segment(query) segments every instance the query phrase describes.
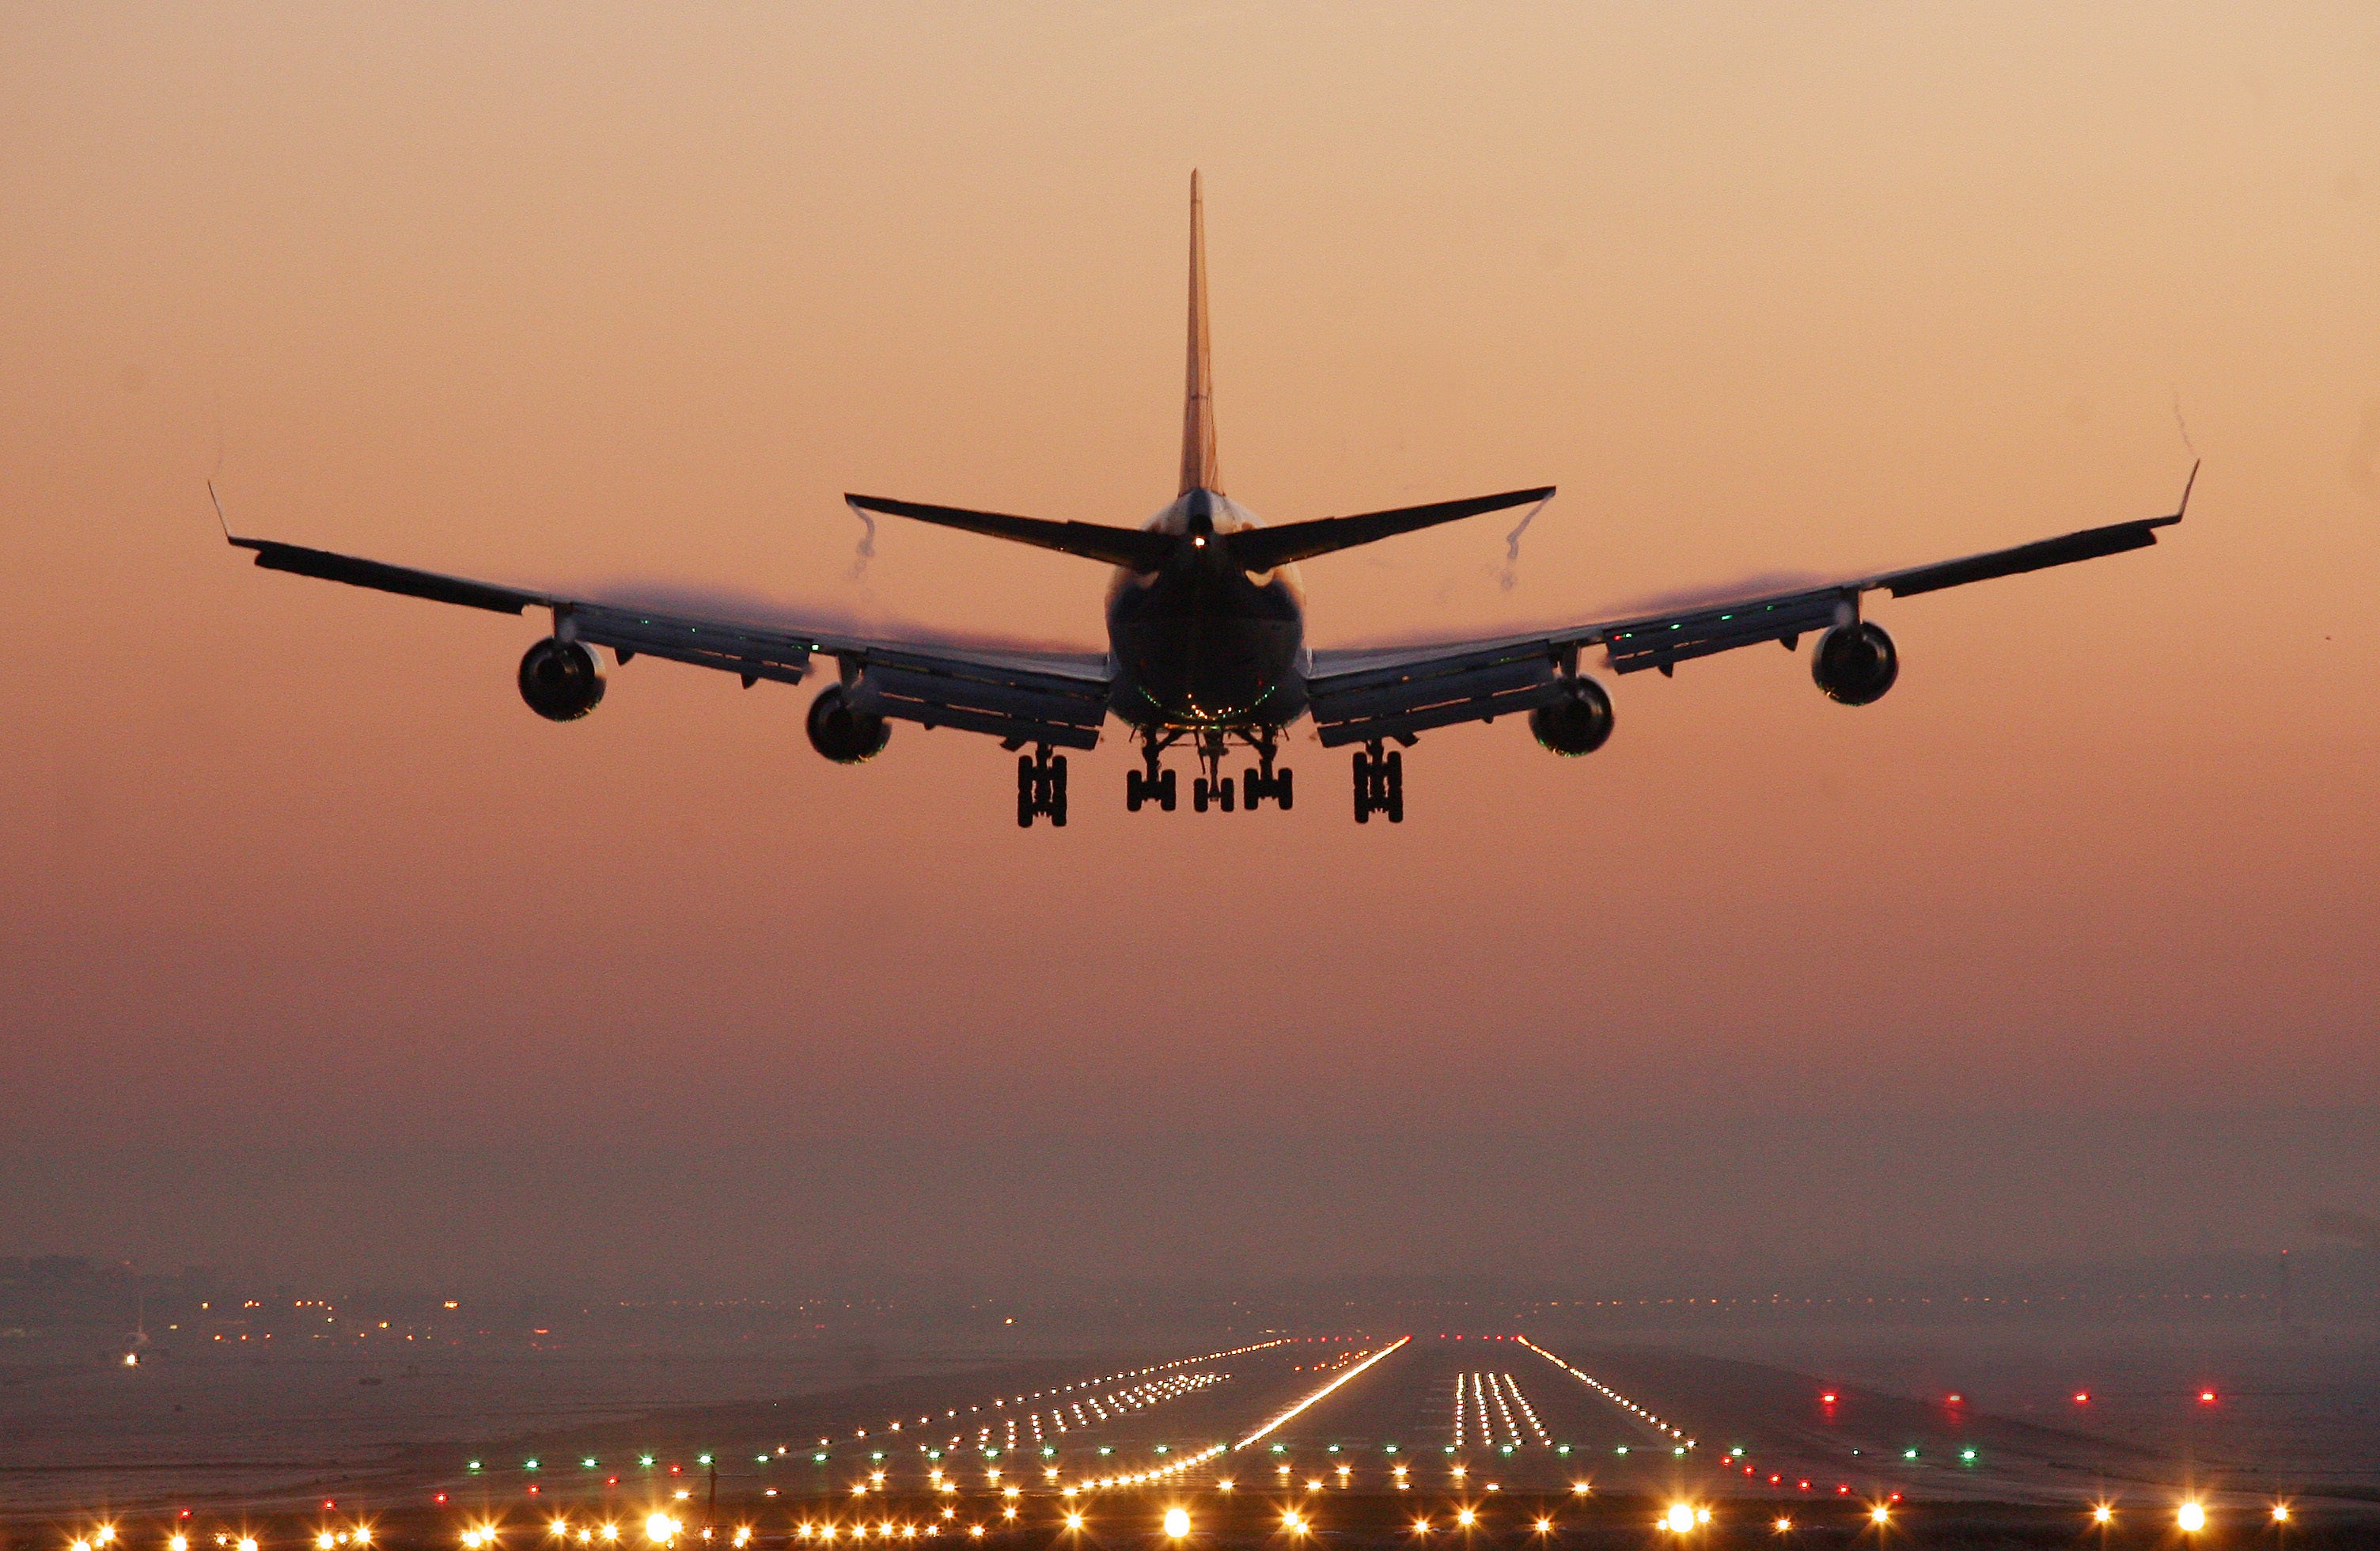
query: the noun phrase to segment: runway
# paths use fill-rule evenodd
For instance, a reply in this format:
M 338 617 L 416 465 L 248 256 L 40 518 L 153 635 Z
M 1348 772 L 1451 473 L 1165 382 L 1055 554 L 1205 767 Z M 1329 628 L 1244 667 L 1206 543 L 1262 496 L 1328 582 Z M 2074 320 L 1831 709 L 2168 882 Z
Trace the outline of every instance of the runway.
M 855 1539 L 960 1539 L 1007 1544 L 1415 1545 L 1444 1536 L 1515 1545 L 1775 1544 L 1778 1536 L 1920 1544 L 2170 1545 L 2192 1506 L 2224 1543 L 2282 1533 L 2293 1545 L 2362 1544 L 2380 1533 L 2374 1501 L 2241 1465 L 2214 1436 L 2186 1457 L 1996 1414 L 1958 1393 L 1925 1400 L 1834 1385 L 1790 1370 L 1642 1346 L 1592 1346 L 1512 1331 L 1430 1330 L 1274 1339 L 1186 1353 L 1005 1365 L 767 1402 L 654 1413 L 634 1423 L 418 1450 L 370 1474 L 316 1484 L 316 1497 L 237 1504 L 152 1502 L 122 1541 L 142 1548 L 177 1524 L 190 1551 L 346 1550 L 367 1525 L 374 1546 L 418 1545 L 478 1551 L 650 1551 L 670 1543 L 810 1548 Z M 68 1529 L 65 1550 L 106 1551 L 90 1529 Z

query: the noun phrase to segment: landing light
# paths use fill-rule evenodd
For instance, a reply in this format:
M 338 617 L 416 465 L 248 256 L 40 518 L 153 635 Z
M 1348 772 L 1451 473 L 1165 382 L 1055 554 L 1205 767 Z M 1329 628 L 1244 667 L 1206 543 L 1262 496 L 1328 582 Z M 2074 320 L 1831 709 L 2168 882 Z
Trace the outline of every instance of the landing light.
M 2203 1506 L 2195 1501 L 2187 1501 L 2180 1506 L 2177 1515 L 2177 1525 L 2184 1533 L 2195 1533 L 2204 1529 L 2207 1521 Z
M 1683 1534 L 1691 1532 L 1694 1526 L 1694 1514 L 1691 1506 L 1682 1503 L 1673 1505 L 1668 1509 L 1664 1521 L 1665 1527 L 1675 1533 Z
M 1178 1540 L 1189 1534 L 1191 1526 L 1190 1517 L 1185 1509 L 1176 1507 L 1168 1509 L 1163 1516 L 1163 1531 L 1168 1537 Z

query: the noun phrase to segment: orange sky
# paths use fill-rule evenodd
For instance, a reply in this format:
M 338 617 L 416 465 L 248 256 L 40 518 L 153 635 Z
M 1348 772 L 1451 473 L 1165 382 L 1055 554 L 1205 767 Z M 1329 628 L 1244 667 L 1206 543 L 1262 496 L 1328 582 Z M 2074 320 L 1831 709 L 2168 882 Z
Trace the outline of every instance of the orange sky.
M 1001 1153 L 1016 1135 L 1015 1193 L 1046 1205 L 1081 1183 L 1032 1137 L 1170 1137 L 1128 1186 L 1160 1193 L 1250 1151 L 1400 1132 L 1508 1138 L 1522 1173 L 1663 1140 L 1652 1117 L 2024 1117 L 2340 1110 L 2379 1119 L 2380 838 L 2380 23 L 2367 7 L 28 7 L 0 12 L 0 516 L 11 573 L 0 825 L 0 1109 L 18 1169 L 67 1181 L 87 1147 L 463 1147 L 546 1116 L 560 1134 Z M 808 692 L 639 661 L 589 722 L 555 728 L 519 705 L 511 673 L 536 624 L 256 573 L 220 544 L 203 480 L 248 531 L 496 579 L 713 591 L 893 621 L 1095 644 L 1103 575 L 1082 561 L 888 523 L 862 579 L 841 491 L 1133 523 L 1173 494 L 1186 173 L 1206 173 L 1223 477 L 1232 496 L 1276 521 L 1557 482 L 1507 594 L 1493 517 L 1306 565 L 1318 643 L 1574 617 L 1682 587 L 1925 560 L 2170 509 L 2195 445 L 2207 461 L 2188 523 L 2153 551 L 1876 608 L 1904 653 L 1889 699 L 1846 711 L 1774 648 L 1618 684 L 1619 733 L 1590 760 L 1549 758 L 1513 723 L 1430 734 L 1411 756 L 1405 826 L 1349 824 L 1344 757 L 1298 741 L 1295 814 L 1126 816 L 1121 741 L 1076 763 L 1073 826 L 1017 831 L 1006 758 L 988 741 L 902 726 L 874 766 L 827 767 L 799 731 Z M 1961 1242 L 1925 1199 L 1859 1198 L 1938 1252 L 2063 1253 L 2120 1206 L 2122 1244 L 2267 1241 L 2279 1210 L 2380 1194 L 2380 1166 L 2350 1150 L 2316 1168 L 2280 1152 L 2236 1208 L 2155 1182 L 2066 1195 Z M 225 1195 L 165 1223 L 129 1188 L 0 1207 L 0 1246 L 201 1258 L 242 1220 Z M 1614 1254 L 1670 1244 L 1655 1220 Z M 2026 1158 L 1985 1156 L 2021 1194 Z

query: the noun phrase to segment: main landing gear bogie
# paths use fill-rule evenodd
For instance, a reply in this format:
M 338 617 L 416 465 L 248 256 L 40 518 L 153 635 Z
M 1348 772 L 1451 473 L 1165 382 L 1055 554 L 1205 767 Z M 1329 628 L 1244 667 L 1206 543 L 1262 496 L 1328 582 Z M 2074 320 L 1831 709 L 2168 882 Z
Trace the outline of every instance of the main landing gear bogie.
M 1047 816 L 1054 827 L 1064 827 L 1067 822 L 1067 760 L 1063 755 L 1052 757 L 1047 745 L 1040 746 L 1035 755 L 1019 755 L 1017 769 L 1017 821 L 1020 828 L 1030 828 L 1037 817 Z
M 1403 816 L 1402 751 L 1390 750 L 1384 755 L 1377 742 L 1353 757 L 1354 817 L 1357 823 L 1366 823 L 1373 813 L 1384 813 L 1390 823 L 1402 823 Z
M 1275 767 L 1277 739 L 1273 730 L 1150 730 L 1136 734 L 1145 763 L 1144 770 L 1126 772 L 1125 803 L 1128 811 L 1136 812 L 1152 801 L 1170 813 L 1177 807 L 1177 773 L 1159 767 L 1164 753 L 1178 744 L 1189 743 L 1199 771 L 1190 784 L 1190 804 L 1194 812 L 1204 813 L 1214 807 L 1229 814 L 1243 806 L 1253 811 L 1269 798 L 1285 811 L 1294 805 L 1293 772 Z M 1236 777 L 1223 773 L 1222 767 L 1232 742 L 1244 745 L 1257 756 L 1257 765 Z
M 1127 771 L 1126 806 L 1129 812 L 1138 812 L 1147 802 L 1156 802 L 1163 811 L 1172 812 L 1177 808 L 1178 786 L 1175 772 L 1168 769 L 1146 774 L 1140 771 Z

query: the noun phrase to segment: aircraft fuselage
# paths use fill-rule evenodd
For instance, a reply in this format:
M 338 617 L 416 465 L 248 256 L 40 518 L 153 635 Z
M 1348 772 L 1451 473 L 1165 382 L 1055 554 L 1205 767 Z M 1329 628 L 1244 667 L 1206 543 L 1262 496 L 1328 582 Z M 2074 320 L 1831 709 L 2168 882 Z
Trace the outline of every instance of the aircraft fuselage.
M 1232 564 L 1225 545 L 1206 540 L 1255 524 L 1252 515 L 1215 491 L 1199 489 L 1184 495 L 1147 525 L 1149 530 L 1177 534 L 1184 539 L 1162 567 L 1153 572 L 1116 571 L 1108 591 L 1106 613 L 1115 674 L 1110 704 L 1118 718 L 1146 729 L 1278 729 L 1305 709 L 1305 676 L 1310 660 L 1304 639 L 1304 597 L 1293 565 L 1255 576 Z

